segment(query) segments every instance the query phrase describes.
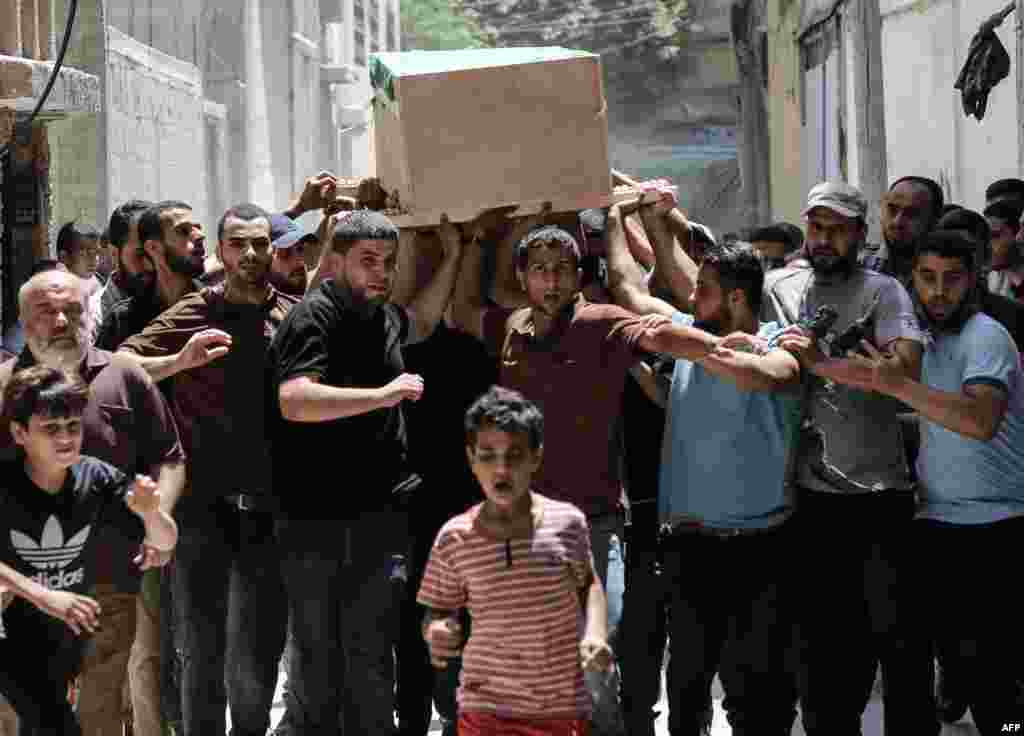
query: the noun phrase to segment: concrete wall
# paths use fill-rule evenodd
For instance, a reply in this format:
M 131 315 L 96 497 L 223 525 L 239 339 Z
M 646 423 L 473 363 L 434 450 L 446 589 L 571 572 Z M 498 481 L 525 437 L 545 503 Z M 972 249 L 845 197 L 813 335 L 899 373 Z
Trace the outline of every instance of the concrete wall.
M 1007 5 L 1004 0 L 882 0 L 883 44 L 888 169 L 891 180 L 906 175 L 926 175 L 942 183 L 949 200 L 976 209 L 983 207 L 985 186 L 998 178 L 1019 175 L 1017 125 L 1016 64 L 1012 62 L 1010 76 L 992 90 L 985 118 L 980 122 L 963 114 L 959 92 L 952 87 L 965 60 L 972 36 L 984 20 Z M 1011 16 L 996 32 L 1012 59 L 1016 58 L 1015 16 Z
M 800 3 L 793 0 L 768 0 L 767 8 L 769 76 L 768 109 L 770 133 L 770 176 L 771 210 L 775 219 L 797 223 L 806 197 L 802 176 L 801 123 L 801 88 L 799 47 L 794 41 L 800 17 Z
M 130 37 L 111 26 L 109 30 L 109 49 L 107 62 L 108 106 L 109 189 L 112 207 L 130 198 L 185 200 L 192 205 L 199 219 L 210 230 L 216 218 L 207 209 L 207 164 L 202 84 L 198 68 L 190 63 L 167 55 Z
M 63 223 L 72 219 L 78 219 L 103 228 L 107 217 L 106 156 L 105 138 L 102 134 L 105 124 L 104 104 L 97 113 L 70 116 L 49 123 L 50 171 L 51 244 L 56 243 L 56 232 Z M 104 86 L 106 37 L 102 2 L 98 0 L 80 0 L 73 30 L 64 64 L 94 75 L 99 79 L 102 100 Z M 67 0 L 54 0 L 54 43 L 58 46 L 63 36 L 67 11 Z

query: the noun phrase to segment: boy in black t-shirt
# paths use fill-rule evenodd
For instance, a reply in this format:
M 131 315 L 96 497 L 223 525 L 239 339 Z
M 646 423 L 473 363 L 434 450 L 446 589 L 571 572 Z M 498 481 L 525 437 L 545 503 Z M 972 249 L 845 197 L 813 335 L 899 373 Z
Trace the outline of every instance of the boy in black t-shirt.
M 81 733 L 66 698 L 68 683 L 77 672 L 83 641 L 76 637 L 96 631 L 100 606 L 82 593 L 91 587 L 93 562 L 99 526 L 112 525 L 129 537 L 161 551 L 171 551 L 177 542 L 177 529 L 173 519 L 159 508 L 159 493 L 150 477 L 138 476 L 133 483 L 113 466 L 80 454 L 83 433 L 81 416 L 88 401 L 88 387 L 79 380 L 51 367 L 37 366 L 15 373 L 3 392 L 4 415 L 22 457 L 0 463 L 0 586 L 15 596 L 3 612 L 6 637 L 0 641 L 0 693 L 10 702 L 28 733 L 76 735 Z

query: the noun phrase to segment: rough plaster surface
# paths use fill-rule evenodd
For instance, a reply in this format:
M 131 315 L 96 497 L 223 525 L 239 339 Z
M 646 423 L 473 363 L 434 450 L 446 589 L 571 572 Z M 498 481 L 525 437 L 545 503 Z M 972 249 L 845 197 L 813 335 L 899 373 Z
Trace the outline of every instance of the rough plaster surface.
M 130 198 L 161 199 L 182 199 L 192 205 L 201 222 L 208 219 L 207 204 L 204 104 L 200 70 L 193 65 L 142 44 L 114 28 L 109 28 L 110 44 L 107 62 L 108 106 L 108 125 L 107 130 L 110 167 L 109 181 L 111 204 L 116 205 Z

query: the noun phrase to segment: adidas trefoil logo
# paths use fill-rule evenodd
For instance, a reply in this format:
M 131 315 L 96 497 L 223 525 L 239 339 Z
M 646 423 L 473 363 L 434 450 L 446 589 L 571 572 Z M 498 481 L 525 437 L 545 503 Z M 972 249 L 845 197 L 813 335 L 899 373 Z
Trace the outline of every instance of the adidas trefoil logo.
M 63 530 L 57 518 L 51 515 L 44 526 L 42 537 L 38 542 L 28 535 L 11 529 L 11 541 L 17 555 L 40 572 L 32 577 L 34 581 L 51 589 L 58 590 L 72 587 L 84 581 L 84 567 L 79 566 L 75 571 L 65 569 L 81 555 L 92 528 L 87 525 L 65 543 Z

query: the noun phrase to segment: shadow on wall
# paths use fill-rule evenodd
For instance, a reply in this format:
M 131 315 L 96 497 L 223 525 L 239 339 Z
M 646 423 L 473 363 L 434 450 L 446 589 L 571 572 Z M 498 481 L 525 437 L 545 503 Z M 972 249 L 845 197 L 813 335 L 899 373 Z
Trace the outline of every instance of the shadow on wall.
M 735 141 L 729 142 L 730 136 L 712 135 L 691 136 L 689 142 L 668 144 L 661 140 L 645 140 L 641 137 L 624 136 L 620 130 L 610 132 L 610 155 L 613 167 L 639 179 L 668 178 L 679 187 L 679 196 L 682 207 L 689 217 L 710 227 L 718 238 L 726 232 L 739 230 L 745 221 L 742 215 L 741 182 Z

